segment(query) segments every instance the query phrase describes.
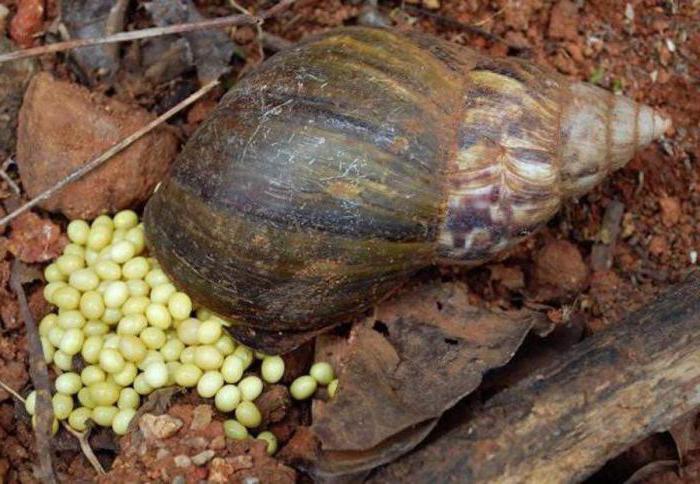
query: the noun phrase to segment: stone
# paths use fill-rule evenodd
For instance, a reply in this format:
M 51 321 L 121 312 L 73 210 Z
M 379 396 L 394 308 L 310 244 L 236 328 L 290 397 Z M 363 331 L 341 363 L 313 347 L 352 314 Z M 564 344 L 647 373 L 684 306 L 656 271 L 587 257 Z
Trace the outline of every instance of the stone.
M 191 458 L 192 463 L 198 466 L 203 466 L 212 459 L 216 455 L 215 451 L 211 450 L 205 450 L 196 455 Z
M 553 39 L 576 40 L 578 36 L 577 30 L 579 22 L 579 17 L 578 8 L 575 3 L 569 0 L 561 0 L 556 3 L 552 9 L 548 29 L 548 36 Z
M 155 117 L 140 107 L 122 103 L 72 83 L 56 80 L 48 73 L 40 73 L 33 78 L 27 89 L 19 116 L 17 135 L 17 163 L 23 185 L 30 197 L 36 196 L 115 144 L 152 121 Z M 166 174 L 178 148 L 178 138 L 165 126 L 160 126 L 133 143 L 95 170 L 67 186 L 54 196 L 43 202 L 41 206 L 49 211 L 60 212 L 72 219 L 78 218 L 91 219 L 100 214 L 136 206 L 148 198 L 156 185 Z
M 680 219 L 682 211 L 680 202 L 678 198 L 665 196 L 659 199 L 659 204 L 662 224 L 667 227 L 671 227 L 678 223 Z
M 584 262 L 580 252 L 574 244 L 564 240 L 554 240 L 549 242 L 536 254 L 534 275 L 537 282 L 541 285 L 550 286 L 564 292 L 574 292 L 582 290 L 586 286 L 588 275 L 588 268 Z
M 150 414 L 145 414 L 140 419 L 138 424 L 139 428 L 143 434 L 146 441 L 152 441 L 158 439 L 165 439 L 174 435 L 183 425 L 182 421 L 167 414 L 157 416 Z
M 193 461 L 189 456 L 182 454 L 174 457 L 174 462 L 177 467 L 185 468 L 191 466 Z
M 193 430 L 197 430 L 202 429 L 208 425 L 212 421 L 213 413 L 212 407 L 209 405 L 198 405 L 194 410 L 192 420 L 190 427 Z

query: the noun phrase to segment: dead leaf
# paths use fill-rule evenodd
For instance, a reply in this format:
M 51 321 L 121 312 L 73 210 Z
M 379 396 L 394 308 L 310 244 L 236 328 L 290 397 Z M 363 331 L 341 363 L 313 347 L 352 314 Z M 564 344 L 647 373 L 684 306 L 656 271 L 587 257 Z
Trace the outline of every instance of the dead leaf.
M 319 440 L 322 452 L 311 473 L 339 475 L 371 468 L 407 452 L 425 438 L 441 414 L 478 386 L 484 373 L 509 361 L 534 323 L 531 312 L 497 313 L 470 306 L 466 286 L 460 283 L 434 283 L 391 300 L 377 308 L 375 315 L 354 327 L 344 347 L 329 338 L 319 338 L 320 344 L 333 345 L 340 382 L 338 393 L 328 402 L 314 401 L 312 430 Z M 327 356 L 328 352 L 321 346 L 316 352 Z
M 695 412 L 690 415 L 676 421 L 669 431 L 675 443 L 681 465 L 684 465 L 687 461 L 688 453 L 693 450 L 700 448 L 700 428 L 698 428 L 698 414 Z
M 216 29 L 192 32 L 182 35 L 190 45 L 191 50 L 197 70 L 198 78 L 202 85 L 217 79 L 223 74 L 230 70 L 229 62 L 234 50 L 234 46 L 232 42 L 224 32 Z M 154 0 L 145 4 L 145 8 L 150 14 L 155 24 L 161 27 L 188 22 L 196 22 L 204 19 L 191 0 Z
M 62 19 L 72 38 L 97 38 L 122 31 L 124 24 L 127 2 L 123 1 L 115 2 L 111 0 L 64 0 L 60 3 Z M 120 63 L 119 56 L 120 50 L 118 44 L 104 44 L 74 49 L 70 53 L 86 77 L 93 83 L 97 82 L 99 79 L 110 78 L 117 72 Z
M 624 482 L 624 484 L 636 484 L 658 482 L 668 482 L 662 479 L 659 479 L 661 474 L 664 474 L 670 471 L 675 475 L 679 465 L 678 461 L 672 460 L 659 461 L 651 462 L 637 470 L 633 475 Z

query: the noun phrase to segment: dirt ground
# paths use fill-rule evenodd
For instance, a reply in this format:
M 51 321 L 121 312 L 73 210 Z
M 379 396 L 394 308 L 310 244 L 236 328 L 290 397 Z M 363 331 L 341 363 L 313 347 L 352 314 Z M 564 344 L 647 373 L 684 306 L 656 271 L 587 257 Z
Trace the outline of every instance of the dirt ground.
M 494 0 L 487 2 L 468 0 L 379 1 L 377 6 L 359 1 L 298 0 L 292 7 L 264 25 L 264 31 L 291 41 L 340 25 L 382 22 L 433 33 L 448 40 L 499 55 L 513 55 L 546 65 L 574 79 L 589 81 L 662 110 L 673 119 L 674 127 L 668 136 L 639 153 L 631 163 L 582 200 L 569 202 L 548 226 L 496 263 L 450 275 L 467 282 L 475 300 L 505 308 L 528 307 L 546 313 L 547 318 L 576 335 L 571 342 L 614 325 L 621 316 L 655 298 L 659 293 L 697 269 L 700 247 L 700 4 L 697 0 Z M 24 217 L 9 230 L 0 229 L 0 376 L 15 388 L 29 388 L 25 334 L 17 303 L 9 288 L 10 263 L 14 256 L 40 267 L 60 252 L 64 240 L 65 218 L 42 215 Z M 7 393 L 0 389 L 0 482 L 35 482 L 33 438 L 26 416 Z M 678 460 L 679 447 L 670 433 L 653 435 L 609 463 L 588 482 L 622 482 L 649 464 Z M 185 77 L 146 94 L 131 87 L 117 92 L 118 97 L 130 92 L 141 106 L 160 113 L 194 90 L 192 80 Z M 684 470 L 660 466 L 644 482 L 700 482 L 700 446 L 681 449 Z M 94 473 L 69 437 L 56 441 L 61 453 L 58 468 L 62 478 L 78 481 L 94 479 Z M 259 62 L 259 41 L 253 28 L 241 27 L 233 35 L 246 57 L 236 56 L 230 80 Z M 214 104 L 215 99 L 207 99 L 173 122 L 187 136 Z M 75 78 L 64 56 L 42 58 L 40 69 L 51 71 L 60 78 Z M 96 449 L 107 466 L 120 454 L 113 438 L 97 435 Z M 194 2 L 206 16 L 220 16 L 232 13 L 226 1 L 205 0 Z M 36 318 L 49 311 L 41 296 L 42 283 L 36 282 L 30 295 L 30 306 Z M 188 397 L 176 397 L 175 413 L 189 420 L 197 402 Z M 228 455 L 244 454 L 265 461 L 265 467 L 279 464 L 256 449 L 228 448 Z M 129 29 L 150 26 L 141 9 L 131 8 L 127 24 Z M 56 6 L 50 1 L 40 31 L 48 30 L 56 15 Z M 6 202 L 15 196 L 9 183 L 0 180 L 0 198 Z M 242 1 L 253 12 L 267 8 L 272 2 Z M 5 1 L 11 16 L 16 12 L 18 0 Z M 549 342 L 538 340 L 525 344 L 543 349 Z M 499 388 L 507 383 L 490 381 L 484 385 Z M 695 416 L 684 425 L 695 429 Z M 111 482 L 125 478 L 118 471 Z

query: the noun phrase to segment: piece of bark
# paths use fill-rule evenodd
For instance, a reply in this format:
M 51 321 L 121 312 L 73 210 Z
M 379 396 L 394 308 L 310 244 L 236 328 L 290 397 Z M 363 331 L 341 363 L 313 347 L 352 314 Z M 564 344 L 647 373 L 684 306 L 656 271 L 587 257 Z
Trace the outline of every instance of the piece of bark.
M 674 421 L 700 404 L 700 276 L 695 275 L 648 306 L 636 312 L 611 329 L 597 334 L 578 345 L 551 365 L 511 388 L 497 395 L 465 421 L 419 450 L 388 465 L 373 476 L 371 482 L 402 482 L 409 478 L 413 483 L 458 481 L 511 483 L 528 482 L 580 482 L 609 459 L 645 436 L 669 428 Z

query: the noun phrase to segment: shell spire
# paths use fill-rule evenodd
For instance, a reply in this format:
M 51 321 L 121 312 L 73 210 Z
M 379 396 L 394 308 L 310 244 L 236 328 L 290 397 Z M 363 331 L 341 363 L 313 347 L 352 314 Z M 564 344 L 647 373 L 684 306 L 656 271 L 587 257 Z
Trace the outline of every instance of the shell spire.
M 570 86 L 571 96 L 563 107 L 561 123 L 561 177 L 563 194 L 575 197 L 586 193 L 603 180 L 609 173 L 622 167 L 632 158 L 635 152 L 661 136 L 671 125 L 670 120 L 648 106 L 642 105 L 622 96 L 618 96 L 597 87 L 583 83 L 575 83 Z
M 581 196 L 603 181 L 611 172 L 624 166 L 637 150 L 659 137 L 670 127 L 670 121 L 650 108 L 586 83 L 574 83 L 529 64 L 512 59 L 485 60 L 481 58 L 467 74 L 466 107 L 460 128 L 457 149 L 450 171 L 447 198 L 447 214 L 438 234 L 440 262 L 448 264 L 475 265 L 496 257 L 550 220 L 565 199 Z

